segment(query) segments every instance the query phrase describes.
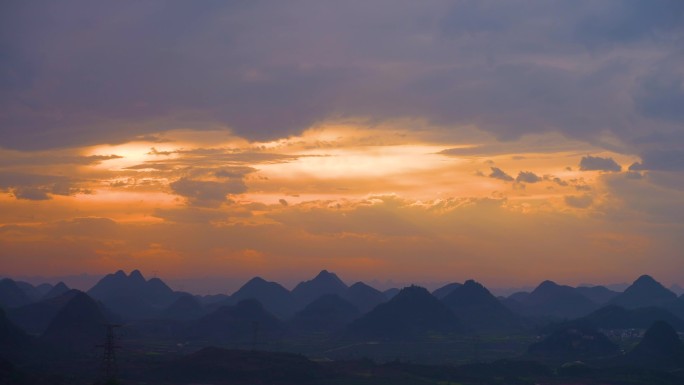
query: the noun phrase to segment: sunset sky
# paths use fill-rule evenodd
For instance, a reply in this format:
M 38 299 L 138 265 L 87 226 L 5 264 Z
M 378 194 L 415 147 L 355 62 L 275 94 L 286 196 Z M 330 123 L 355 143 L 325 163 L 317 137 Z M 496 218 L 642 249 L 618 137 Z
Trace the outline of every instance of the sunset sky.
M 684 2 L 679 0 L 579 1 L 109 1 L 15 1 L 0 4 L 0 276 L 54 276 L 136 269 L 171 279 L 225 278 L 236 282 L 256 275 L 288 283 L 309 278 L 324 267 L 350 281 L 445 282 L 474 278 L 490 286 L 534 285 L 547 278 L 564 284 L 626 282 L 648 273 L 665 284 L 684 284 Z

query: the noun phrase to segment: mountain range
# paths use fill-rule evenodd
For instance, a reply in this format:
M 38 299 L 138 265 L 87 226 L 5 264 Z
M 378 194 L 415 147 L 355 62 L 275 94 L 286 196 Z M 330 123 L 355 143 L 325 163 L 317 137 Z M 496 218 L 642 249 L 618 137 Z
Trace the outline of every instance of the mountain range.
M 212 319 L 238 321 L 240 311 L 247 311 L 249 323 L 257 319 L 265 325 L 276 324 L 268 320 L 277 320 L 277 331 L 341 333 L 370 339 L 403 338 L 416 338 L 432 333 L 494 333 L 509 334 L 527 330 L 541 318 L 551 320 L 574 320 L 574 325 L 605 329 L 644 328 L 660 318 L 679 330 L 684 330 L 684 323 L 678 311 L 682 302 L 676 295 L 649 276 L 640 276 L 622 294 L 600 286 L 574 288 L 546 280 L 532 291 L 515 293 L 507 298 L 497 298 L 483 285 L 473 280 L 462 283 L 454 282 L 430 292 L 416 285 L 397 291 L 382 292 L 362 282 L 348 286 L 335 273 L 323 270 L 311 279 L 300 283 L 291 291 L 278 283 L 255 276 L 231 295 L 204 297 L 174 291 L 158 278 L 146 279 L 140 271 L 134 270 L 130 274 L 120 271 L 105 276 L 86 293 L 70 289 L 64 284 L 34 286 L 7 279 L 0 281 L 0 300 L 10 321 L 32 335 L 39 336 L 45 333 L 59 312 L 76 296 L 82 299 L 85 294 L 94 301 L 106 319 L 122 319 L 130 323 L 139 320 L 152 320 L 161 326 L 165 320 L 189 324 L 185 327 L 199 335 L 205 332 L 200 325 L 211 325 Z M 205 333 L 222 334 L 224 329 L 208 328 Z M 167 330 L 178 330 L 178 326 L 167 326 Z M 246 334 L 248 328 L 242 324 L 241 329 Z
M 474 280 L 449 284 L 431 292 L 415 284 L 386 294 L 360 281 L 349 286 L 334 273 L 324 270 L 311 279 L 303 282 L 291 291 L 277 283 L 256 276 L 232 294 L 205 297 L 174 291 L 158 278 L 146 279 L 139 271 L 110 273 L 86 293 L 71 289 L 63 284 L 34 286 L 7 279 L 3 280 L 3 306 L 0 310 L 0 355 L 25 363 L 19 369 L 33 367 L 41 358 L 56 362 L 74 357 L 81 361 L 93 356 L 103 341 L 107 324 L 122 323 L 126 344 L 154 354 L 186 354 L 213 345 L 234 348 L 298 351 L 316 355 L 318 359 L 348 359 L 360 354 L 393 354 L 399 346 L 408 357 L 437 357 L 461 360 L 481 343 L 491 350 L 517 346 L 528 351 L 522 358 L 560 366 L 558 373 L 589 373 L 598 366 L 615 365 L 643 370 L 684 371 L 684 347 L 676 331 L 684 331 L 684 322 L 677 310 L 682 300 L 649 276 L 640 276 L 622 294 L 600 286 L 576 288 L 545 281 L 529 293 L 519 292 L 505 298 L 497 298 L 482 284 Z M 191 366 L 226 352 L 206 350 L 202 354 L 186 356 L 194 363 L 178 360 Z M 456 349 L 458 358 L 439 357 L 441 349 Z M 354 363 L 352 373 L 361 373 L 369 367 Z M 475 364 L 467 370 L 481 370 Z

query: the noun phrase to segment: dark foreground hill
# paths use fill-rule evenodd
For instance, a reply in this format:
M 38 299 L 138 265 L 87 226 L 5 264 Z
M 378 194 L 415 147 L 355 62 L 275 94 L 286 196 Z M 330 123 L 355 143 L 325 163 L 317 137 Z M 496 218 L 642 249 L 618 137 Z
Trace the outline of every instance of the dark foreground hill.
M 436 385 L 454 384 L 467 385 L 487 385 L 578 384 L 681 385 L 682 377 L 677 374 L 628 366 L 605 368 L 590 367 L 579 362 L 555 368 L 534 361 L 502 360 L 486 363 L 477 363 L 454 366 L 450 365 L 425 365 L 396 361 L 380 364 L 367 360 L 331 361 L 312 361 L 301 355 L 275 352 L 232 350 L 210 347 L 167 363 L 138 377 L 147 383 L 164 384 L 180 384 L 248 385 L 259 384 L 282 385 L 302 384 L 333 385 Z
M 603 334 L 594 329 L 582 326 L 566 326 L 552 333 L 541 341 L 530 346 L 527 352 L 531 355 L 543 359 L 548 359 L 566 361 L 581 360 L 613 356 L 619 353 L 619 347 L 611 341 Z
M 73 289 L 54 297 L 48 298 L 37 302 L 20 307 L 8 310 L 8 316 L 17 324 L 30 333 L 37 335 L 42 334 L 59 311 L 73 298 L 81 292 L 77 290 Z
M 409 340 L 424 337 L 431 333 L 449 334 L 463 331 L 463 325 L 448 307 L 433 296 L 424 288 L 416 286 L 411 286 L 403 289 L 389 301 L 380 305 L 348 326 L 347 331 L 348 336 L 367 339 L 394 340 Z
M 626 355 L 625 361 L 630 364 L 638 366 L 668 370 L 677 369 L 684 369 L 684 345 L 674 329 L 666 321 L 656 321 L 646 332 L 637 346 Z
M 58 312 L 45 331 L 39 339 L 40 344 L 56 351 L 81 352 L 91 352 L 97 344 L 102 342 L 105 335 L 108 320 L 96 302 L 85 293 L 79 292 Z
M 231 350 L 209 347 L 181 358 L 147 374 L 148 381 L 156 383 L 176 384 L 200 383 L 204 384 L 227 385 L 267 384 L 272 385 L 316 384 L 323 385 L 424 385 L 455 384 L 472 385 L 488 383 L 495 384 L 528 384 L 525 379 L 534 378 L 546 379 L 552 376 L 552 371 L 544 365 L 527 361 L 511 361 L 505 360 L 489 363 L 455 366 L 420 365 L 395 361 L 384 364 L 377 364 L 369 360 L 322 362 L 314 362 L 298 354 L 257 351 Z
M 231 350 L 209 347 L 175 361 L 156 373 L 156 377 L 172 383 L 206 383 L 226 385 L 241 384 L 267 384 L 280 385 L 315 384 L 319 380 L 325 377 L 329 377 L 330 373 L 321 366 L 300 355 L 288 353 L 281 353 L 257 351 Z

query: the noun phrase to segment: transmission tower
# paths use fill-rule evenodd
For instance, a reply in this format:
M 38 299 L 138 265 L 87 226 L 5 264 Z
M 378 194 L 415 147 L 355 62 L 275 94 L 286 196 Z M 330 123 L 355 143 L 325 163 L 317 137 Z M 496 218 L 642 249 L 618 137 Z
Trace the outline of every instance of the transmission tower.
M 118 370 L 116 356 L 116 350 L 120 348 L 120 346 L 116 344 L 115 328 L 121 327 L 123 325 L 113 324 L 106 324 L 106 335 L 104 344 L 97 345 L 98 348 L 102 348 L 103 352 L 101 364 L 101 376 L 102 374 L 104 384 L 117 384 L 117 371 Z

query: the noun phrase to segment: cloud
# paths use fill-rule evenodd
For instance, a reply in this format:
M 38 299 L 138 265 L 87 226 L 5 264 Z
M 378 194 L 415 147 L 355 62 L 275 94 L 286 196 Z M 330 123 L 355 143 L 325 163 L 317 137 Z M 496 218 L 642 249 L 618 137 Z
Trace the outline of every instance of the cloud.
M 629 167 L 629 170 L 634 171 L 652 170 L 659 171 L 684 171 L 684 150 L 654 150 L 646 152 L 641 156 L 642 160 L 641 162 L 636 162 Z
M 542 154 L 557 153 L 567 151 L 576 151 L 580 149 L 592 150 L 592 146 L 579 141 L 574 141 L 553 133 L 549 133 L 541 135 L 531 135 L 520 138 L 514 142 L 509 141 L 503 142 L 496 142 L 452 148 L 448 148 L 437 153 L 449 156 L 492 156 L 510 154 L 530 154 L 528 153 Z
M 26 153 L 13 153 L 11 154 L 1 154 L 0 157 L 3 167 L 16 166 L 30 166 L 53 165 L 57 164 L 62 165 L 94 165 L 102 163 L 104 161 L 123 158 L 118 155 L 93 155 L 89 156 L 69 155 L 64 155 L 45 153 L 38 154 Z
M 255 168 L 243 166 L 235 166 L 233 167 L 224 167 L 215 171 L 215 176 L 221 178 L 241 178 L 248 174 L 258 171 Z
M 521 171 L 516 178 L 516 182 L 532 183 L 536 183 L 542 181 L 542 178 L 538 176 L 532 172 L 529 172 Z
M 10 191 L 17 199 L 32 200 L 47 200 L 51 199 L 49 194 L 58 195 L 71 196 L 80 193 L 89 193 L 89 191 L 78 186 L 77 181 L 69 177 L 63 176 L 46 175 L 16 172 L 0 172 L 0 190 Z
M 4 147 L 30 150 L 125 142 L 171 129 L 226 130 L 250 140 L 273 140 L 301 133 L 316 123 L 341 117 L 361 117 L 376 122 L 407 118 L 426 122 L 423 126 L 450 131 L 453 136 L 463 135 L 465 126 L 474 126 L 505 140 L 542 132 L 558 132 L 572 138 L 608 146 L 603 140 L 608 133 L 630 150 L 643 150 L 636 138 L 653 131 L 677 130 L 671 121 L 682 92 L 670 83 L 676 76 L 675 64 L 680 57 L 682 5 L 676 0 L 658 2 L 632 1 L 586 2 L 539 4 L 516 0 L 494 7 L 475 1 L 418 3 L 381 0 L 368 4 L 344 1 L 326 5 L 301 2 L 274 5 L 258 2 L 194 3 L 112 3 L 96 6 L 70 0 L 37 8 L 19 1 L 2 8 L 0 43 L 3 49 L 0 101 L 0 132 Z M 668 69 L 662 78 L 647 81 L 654 67 Z
M 612 204 L 605 208 L 607 215 L 614 221 L 647 221 L 651 223 L 668 224 L 658 230 L 664 232 L 681 233 L 681 229 L 677 229 L 682 223 L 684 216 L 684 180 L 679 173 L 658 171 L 650 171 L 640 178 L 633 178 L 632 173 L 610 174 L 604 175 L 602 179 L 610 194 L 615 197 Z
M 47 190 L 39 188 L 33 187 L 18 187 L 14 188 L 12 192 L 17 199 L 32 200 L 48 200 L 52 198 L 48 194 Z
M 585 209 L 591 206 L 593 202 L 593 197 L 590 195 L 584 195 L 580 196 L 568 195 L 570 196 L 565 196 L 564 200 L 567 205 L 572 207 L 581 209 Z
M 160 171 L 164 171 L 173 170 L 176 166 L 176 165 L 168 163 L 148 162 L 144 163 L 126 167 L 123 169 L 130 170 L 146 170 L 148 169 Z
M 549 181 L 551 181 L 562 187 L 568 186 L 568 182 L 565 181 L 558 177 L 556 177 L 552 175 L 544 175 L 543 179 Z
M 648 116 L 659 119 L 668 120 L 678 123 L 684 122 L 684 87 L 684 73 L 678 74 L 663 68 L 658 68 L 659 71 L 642 79 L 634 96 L 635 103 L 638 110 Z M 681 66 L 681 59 L 678 64 Z M 684 24 L 684 17 L 682 21 Z
M 228 212 L 220 210 L 191 207 L 187 207 L 185 208 L 167 208 L 169 209 L 158 208 L 154 210 L 153 216 L 163 219 L 168 222 L 185 223 L 208 223 L 225 221 L 229 216 Z
M 584 156 L 581 160 L 579 166 L 581 171 L 604 171 L 617 172 L 621 171 L 621 166 L 615 162 L 615 160 L 611 158 L 607 158 L 588 156 Z
M 684 18 L 684 6 L 678 0 L 667 0 L 655 2 L 644 0 L 634 0 L 630 1 L 608 1 L 606 7 L 598 7 L 584 18 L 577 26 L 575 33 L 579 40 L 590 47 L 596 49 L 601 47 L 610 48 L 622 43 L 634 43 L 641 40 L 660 41 L 667 41 L 670 35 L 682 32 L 682 22 Z
M 515 179 L 509 175 L 499 168 L 495 167 L 490 167 L 492 172 L 489 175 L 490 178 L 501 179 L 499 180 L 508 181 L 512 181 Z
M 195 180 L 184 177 L 173 182 L 169 185 L 174 193 L 186 197 L 191 205 L 214 207 L 220 206 L 221 204 L 229 202 L 228 195 L 245 193 L 248 189 L 243 180 L 211 181 Z

